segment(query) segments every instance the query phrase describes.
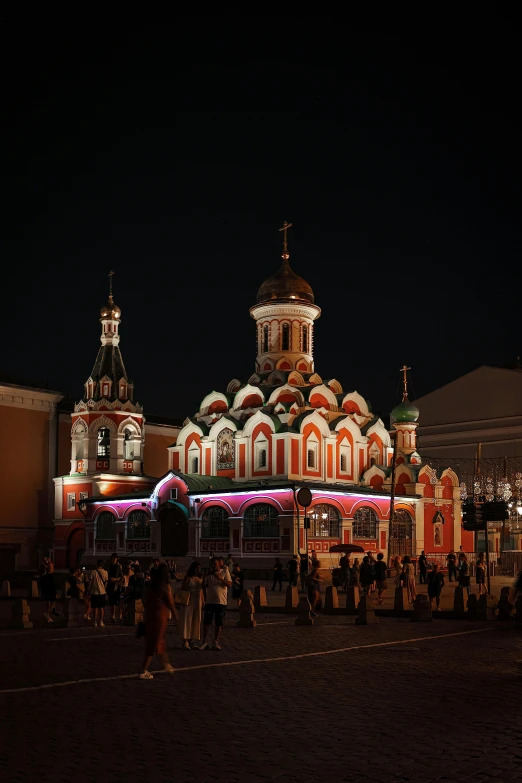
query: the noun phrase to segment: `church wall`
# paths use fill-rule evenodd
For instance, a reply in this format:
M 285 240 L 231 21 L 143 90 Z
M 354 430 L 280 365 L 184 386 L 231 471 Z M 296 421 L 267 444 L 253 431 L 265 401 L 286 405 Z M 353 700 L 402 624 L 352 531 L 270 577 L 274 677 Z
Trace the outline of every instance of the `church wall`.
M 145 422 L 145 442 L 143 455 L 144 463 L 144 473 L 149 476 L 161 477 L 167 473 L 170 468 L 168 447 L 175 443 L 180 428 L 167 426 L 149 425 Z

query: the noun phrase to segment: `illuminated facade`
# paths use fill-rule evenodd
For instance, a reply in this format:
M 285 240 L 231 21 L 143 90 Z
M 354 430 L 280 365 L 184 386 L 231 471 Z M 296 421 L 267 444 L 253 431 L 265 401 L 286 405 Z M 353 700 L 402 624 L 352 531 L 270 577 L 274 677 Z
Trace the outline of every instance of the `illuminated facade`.
M 285 225 L 282 268 L 262 284 L 250 313 L 256 324 L 257 350 L 254 373 L 245 382 L 234 378 L 224 391 L 212 391 L 203 399 L 195 415 L 186 419 L 174 444 L 169 447 L 169 471 L 158 482 L 140 473 L 140 456 L 143 445 L 143 412 L 132 400 L 132 390 L 119 355 L 119 309 L 112 304 L 102 310 L 102 348 L 112 347 L 112 373 L 100 356 L 72 417 L 72 475 L 56 480 L 57 504 L 63 518 L 69 495 L 89 485 L 88 497 L 74 497 L 81 501 L 86 559 L 113 550 L 125 556 L 138 551 L 148 555 L 205 557 L 212 552 L 231 553 L 248 565 L 310 549 L 324 554 L 336 543 L 359 543 L 367 550 L 414 555 L 421 551 L 446 553 L 451 547 L 472 549 L 473 535 L 462 531 L 459 481 L 451 469 L 438 473 L 422 463 L 416 447 L 418 409 L 408 401 L 405 374 L 404 401 L 392 411 L 392 433 L 396 440 L 394 523 L 391 542 L 389 536 L 393 443 L 389 432 L 357 390 L 345 390 L 336 378 L 323 379 L 315 370 L 313 348 L 315 323 L 321 314 L 310 285 L 295 273 L 289 265 Z M 312 504 L 306 511 L 311 527 L 304 527 L 305 510 L 297 505 L 296 492 L 302 485 L 312 489 Z M 110 455 L 99 452 L 110 436 Z

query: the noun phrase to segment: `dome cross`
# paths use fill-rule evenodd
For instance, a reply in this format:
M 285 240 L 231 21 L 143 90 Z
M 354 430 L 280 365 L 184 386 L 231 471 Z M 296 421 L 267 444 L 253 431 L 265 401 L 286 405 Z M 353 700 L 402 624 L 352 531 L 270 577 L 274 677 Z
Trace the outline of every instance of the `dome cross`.
M 283 226 L 278 230 L 283 232 L 283 252 L 282 257 L 285 261 L 289 259 L 288 247 L 287 238 L 287 230 L 294 224 L 284 221 Z
M 412 369 L 406 365 L 402 365 L 404 366 L 400 370 L 403 374 L 403 394 L 402 401 L 408 401 L 408 387 L 407 372 Z

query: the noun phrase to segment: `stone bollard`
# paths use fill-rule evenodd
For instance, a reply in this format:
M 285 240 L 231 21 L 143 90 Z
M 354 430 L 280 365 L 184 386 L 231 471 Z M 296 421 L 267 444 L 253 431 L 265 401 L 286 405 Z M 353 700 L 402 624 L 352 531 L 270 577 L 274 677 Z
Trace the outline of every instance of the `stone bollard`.
M 396 587 L 395 591 L 394 600 L 394 614 L 402 614 L 404 611 L 409 609 L 410 607 L 407 590 L 402 587 Z
M 144 619 L 144 608 L 143 603 L 141 599 L 137 599 L 135 600 L 129 600 L 127 603 L 127 616 L 123 623 L 126 625 L 135 626 Z
M 314 624 L 314 620 L 311 616 L 311 606 L 309 601 L 307 597 L 303 595 L 300 597 L 297 608 L 297 617 L 295 621 L 295 626 L 309 626 Z
M 509 621 L 513 619 L 513 611 L 514 607 L 510 597 L 511 595 L 511 587 L 501 587 L 501 593 L 498 604 L 497 620 L 502 621 Z
M 333 614 L 339 608 L 339 604 L 337 587 L 329 586 L 326 587 L 325 595 L 324 614 Z
M 7 580 L 3 580 L 1 587 L 0 594 L 1 596 L 6 597 L 10 597 L 11 595 L 10 582 Z
M 299 597 L 298 588 L 295 586 L 288 586 L 286 590 L 285 603 L 285 609 L 292 612 L 297 608 L 299 601 Z
M 515 610 L 515 618 L 516 622 L 522 625 L 522 594 L 519 594 L 517 598 L 516 597 Z
M 495 610 L 497 606 L 497 601 L 495 597 L 491 595 L 483 594 L 479 596 L 477 607 L 477 620 L 495 620 Z
M 470 593 L 467 600 L 467 619 L 472 620 L 477 620 L 478 598 L 476 594 Z
M 34 626 L 30 619 L 30 607 L 28 602 L 26 599 L 18 598 L 13 601 L 12 612 L 11 627 L 16 628 L 30 629 Z
M 429 598 L 426 594 L 418 594 L 414 600 L 413 609 L 410 620 L 416 622 L 429 622 L 433 620 Z
M 236 627 L 241 628 L 252 628 L 256 627 L 255 612 L 253 596 L 251 590 L 244 590 L 242 593 L 239 608 L 239 619 L 236 624 Z
M 454 591 L 454 605 L 453 610 L 455 615 L 459 616 L 465 614 L 464 595 L 464 590 L 461 586 L 457 586 Z
M 268 605 L 266 594 L 266 587 L 258 585 L 254 589 L 254 605 L 256 609 L 263 607 L 267 607 Z
M 358 606 L 360 599 L 359 586 L 349 586 L 346 595 L 346 609 L 349 613 L 357 612 Z
M 69 628 L 78 627 L 83 625 L 83 618 L 84 610 L 83 605 L 79 600 L 69 598 L 64 602 L 64 611 L 63 615 L 64 619 L 64 626 Z
M 355 624 L 361 624 L 366 625 L 375 623 L 379 621 L 375 614 L 375 610 L 369 601 L 367 595 L 362 595 L 359 602 L 357 616 L 355 620 Z
M 28 598 L 39 598 L 40 596 L 39 585 L 38 580 L 34 579 L 33 578 L 29 584 L 28 591 Z

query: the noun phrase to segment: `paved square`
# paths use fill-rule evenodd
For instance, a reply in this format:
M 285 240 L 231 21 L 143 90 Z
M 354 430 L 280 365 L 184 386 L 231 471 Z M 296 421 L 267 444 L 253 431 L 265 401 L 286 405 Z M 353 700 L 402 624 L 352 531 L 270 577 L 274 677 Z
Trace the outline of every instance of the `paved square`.
M 0 671 L 1 779 L 8 781 L 101 781 L 131 777 L 135 781 L 221 781 L 301 783 L 319 780 L 403 782 L 511 780 L 522 779 L 522 736 L 519 717 L 521 676 L 516 660 L 522 657 L 522 632 L 510 624 L 439 620 L 427 624 L 383 617 L 377 625 L 357 627 L 350 616 L 320 617 L 313 628 L 296 627 L 291 615 L 261 614 L 256 629 L 235 629 L 237 613 L 229 611 L 221 651 L 182 651 L 175 628 L 169 628 L 168 639 L 175 675 L 158 674 L 151 682 L 135 678 L 142 654 L 142 641 L 135 639 L 132 629 L 117 627 L 43 630 L 0 634 Z

